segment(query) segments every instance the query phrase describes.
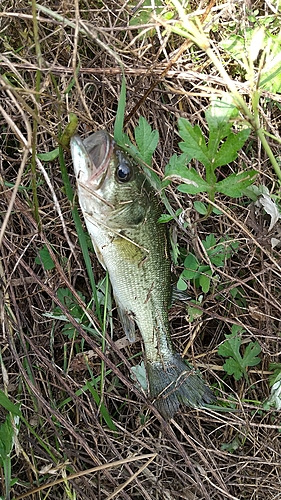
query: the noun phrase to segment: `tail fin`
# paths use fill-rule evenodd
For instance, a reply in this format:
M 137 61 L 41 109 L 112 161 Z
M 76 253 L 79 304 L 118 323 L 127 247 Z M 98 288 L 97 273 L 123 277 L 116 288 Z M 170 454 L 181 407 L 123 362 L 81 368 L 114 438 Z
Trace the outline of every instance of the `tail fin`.
M 186 364 L 178 354 L 172 352 L 170 360 L 165 361 L 165 365 L 160 362 L 147 362 L 147 373 L 151 396 L 154 400 L 154 405 L 166 420 L 171 419 L 178 410 L 180 403 L 194 408 L 203 406 L 207 403 L 211 403 L 215 398 L 212 392 L 200 376 L 196 373 L 194 369 Z

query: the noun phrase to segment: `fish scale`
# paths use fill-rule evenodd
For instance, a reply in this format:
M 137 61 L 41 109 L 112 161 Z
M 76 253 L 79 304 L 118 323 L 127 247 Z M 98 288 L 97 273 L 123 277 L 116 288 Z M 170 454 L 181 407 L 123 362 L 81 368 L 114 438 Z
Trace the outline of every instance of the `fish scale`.
M 130 340 L 134 340 L 134 322 L 138 327 L 144 343 L 146 367 L 150 393 L 156 407 L 167 420 L 173 417 L 181 403 L 193 407 L 199 407 L 213 400 L 212 392 L 199 375 L 174 352 L 169 332 L 168 311 L 171 301 L 171 266 L 165 225 L 157 223 L 162 209 L 156 194 L 138 165 L 116 144 L 108 133 L 102 130 L 90 135 L 84 142 L 76 134 L 71 140 L 71 148 L 74 168 L 77 180 L 78 198 L 93 245 L 98 258 L 103 266 L 108 271 L 120 318 L 126 334 Z

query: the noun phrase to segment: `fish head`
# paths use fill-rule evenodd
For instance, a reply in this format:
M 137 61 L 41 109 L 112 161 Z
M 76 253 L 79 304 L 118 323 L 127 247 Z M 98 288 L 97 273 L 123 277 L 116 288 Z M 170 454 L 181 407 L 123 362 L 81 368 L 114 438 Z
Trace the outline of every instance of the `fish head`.
M 82 140 L 78 135 L 73 136 L 70 143 L 75 173 L 77 181 L 81 208 L 88 213 L 92 212 L 108 219 L 114 224 L 127 227 L 138 224 L 145 218 L 146 212 L 149 207 L 150 190 L 145 177 L 139 166 L 123 149 L 118 146 L 110 135 L 103 129 Z

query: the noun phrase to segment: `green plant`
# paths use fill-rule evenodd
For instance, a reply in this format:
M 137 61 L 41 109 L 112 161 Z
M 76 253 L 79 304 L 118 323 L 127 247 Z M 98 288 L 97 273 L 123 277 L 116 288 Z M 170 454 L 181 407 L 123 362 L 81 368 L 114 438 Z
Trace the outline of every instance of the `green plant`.
M 183 152 L 180 156 L 173 155 L 165 169 L 165 179 L 179 181 L 178 191 L 190 194 L 208 193 L 210 200 L 214 202 L 215 194 L 219 192 L 230 197 L 239 197 L 243 195 L 244 190 L 254 182 L 257 172 L 253 169 L 227 175 L 220 181 L 215 173 L 217 169 L 232 162 L 237 158 L 238 152 L 244 145 L 250 133 L 250 128 L 245 128 L 235 133 L 232 127 L 232 120 L 238 116 L 238 111 L 227 95 L 224 99 L 214 98 L 205 114 L 209 130 L 209 137 L 207 143 L 202 131 L 198 125 L 193 126 L 186 118 L 180 118 L 178 122 L 179 134 L 183 141 L 178 144 Z M 205 176 L 201 175 L 195 168 L 186 166 L 191 159 L 197 159 L 205 168 Z
M 213 265 L 217 267 L 223 267 L 226 261 L 232 254 L 238 250 L 238 242 L 228 240 L 227 238 L 221 238 L 217 241 L 214 235 L 210 233 L 202 243 L 202 244 L 210 261 L 210 265 L 200 263 L 195 255 L 189 252 L 184 261 L 184 269 L 180 276 L 176 287 L 180 290 L 187 290 L 187 280 L 192 280 L 194 284 L 197 288 L 201 287 L 202 291 L 206 294 L 210 288 L 211 280 L 214 279 L 214 272 L 212 266 Z
M 65 305 L 71 314 L 74 319 L 85 328 L 85 330 L 100 340 L 101 340 L 101 335 L 91 324 L 90 319 L 86 315 L 82 307 L 72 293 L 68 288 L 59 288 L 57 292 L 57 296 L 60 301 Z M 62 329 L 62 333 L 66 335 L 70 340 L 74 339 L 76 334 L 76 330 L 62 311 L 60 307 L 56 306 L 51 313 L 44 313 L 45 316 L 53 319 L 63 321 L 64 325 Z M 85 298 L 82 293 L 78 291 L 77 293 L 81 299 L 81 301 L 85 302 Z
M 141 4 L 137 3 L 137 5 L 131 5 L 133 14 L 129 21 L 130 26 L 134 26 L 143 25 L 147 24 L 151 19 L 153 15 L 161 15 L 165 7 L 162 0 L 148 0 L 144 0 Z M 145 35 L 153 36 L 155 32 L 155 29 L 151 27 L 150 29 L 149 27 L 144 30 L 139 30 L 141 39 L 145 37 Z
M 265 136 L 269 134 L 263 129 L 261 125 L 259 109 L 261 77 L 265 74 L 265 78 L 262 84 L 266 83 L 274 78 L 280 71 L 280 39 L 278 38 L 276 42 L 277 49 L 270 53 L 271 43 L 267 48 L 264 40 L 265 29 L 262 27 L 253 32 L 247 53 L 243 50 L 243 65 L 246 70 L 249 87 L 250 106 L 241 95 L 238 90 L 235 83 L 226 70 L 222 61 L 215 52 L 212 47 L 211 42 L 202 27 L 198 18 L 192 19 L 187 15 L 184 7 L 179 0 L 171 0 L 171 1 L 178 13 L 179 21 L 174 24 L 168 25 L 165 19 L 158 19 L 167 30 L 189 39 L 205 52 L 210 61 L 219 72 L 229 90 L 232 101 L 249 127 L 253 130 L 259 139 L 270 161 L 279 180 L 281 180 L 281 169 Z M 271 135 L 271 137 L 280 143 L 280 139 Z M 262 51 L 262 57 L 258 58 L 260 51 Z
M 238 71 L 241 67 L 246 73 L 246 78 L 251 76 L 249 72 L 249 65 L 244 54 L 252 55 L 254 60 L 257 50 L 260 51 L 259 58 L 261 63 L 259 69 L 259 87 L 274 93 L 280 92 L 281 86 L 280 63 L 280 46 L 281 40 L 280 21 L 276 15 L 269 15 L 258 19 L 258 11 L 252 12 L 252 25 L 237 31 L 237 26 L 233 27 L 234 32 L 220 42 L 220 46 L 238 63 Z M 261 29 L 256 29 L 257 25 Z
M 226 358 L 226 361 L 223 366 L 224 369 L 228 375 L 233 375 L 237 381 L 244 377 L 248 382 L 247 368 L 249 367 L 258 365 L 261 361 L 258 355 L 260 354 L 261 350 L 260 346 L 257 341 L 248 343 L 243 353 L 241 353 L 242 335 L 245 331 L 240 325 L 233 325 L 229 335 L 225 334 L 226 339 L 218 348 L 218 354 Z
M 35 263 L 43 265 L 44 269 L 47 270 L 52 270 L 55 266 L 55 265 L 51 257 L 48 249 L 46 245 L 45 245 L 38 251 L 38 255 L 35 259 Z
M 19 417 L 22 415 L 18 405 L 14 405 L 9 399 L 4 392 L 0 390 L 0 405 L 8 411 L 5 421 L 0 426 L 0 468 L 3 466 L 5 486 L 5 497 L 0 497 L 2 499 L 9 500 L 12 486 L 17 483 L 18 479 L 16 478 L 12 479 L 12 474 L 11 455 L 15 442 L 16 436 L 19 430 Z

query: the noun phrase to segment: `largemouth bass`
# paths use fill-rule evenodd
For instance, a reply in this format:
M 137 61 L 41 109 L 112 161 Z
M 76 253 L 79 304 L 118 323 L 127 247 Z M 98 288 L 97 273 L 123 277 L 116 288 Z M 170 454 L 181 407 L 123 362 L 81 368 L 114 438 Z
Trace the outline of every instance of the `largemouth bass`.
M 174 352 L 169 332 L 168 311 L 171 301 L 171 265 L 165 226 L 157 222 L 162 212 L 161 204 L 155 192 L 141 170 L 140 166 L 120 148 L 106 131 L 101 130 L 91 135 L 83 141 L 76 134 L 71 140 L 71 149 L 77 184 L 79 201 L 96 254 L 101 264 L 108 271 L 119 315 L 126 334 L 130 340 L 134 340 L 135 323 L 137 324 L 144 343 L 145 351 L 146 368 L 150 394 L 154 404 L 165 419 L 170 419 L 177 411 L 181 403 L 193 407 L 199 407 L 213 400 L 212 392 L 193 368 L 187 365 L 178 354 Z

